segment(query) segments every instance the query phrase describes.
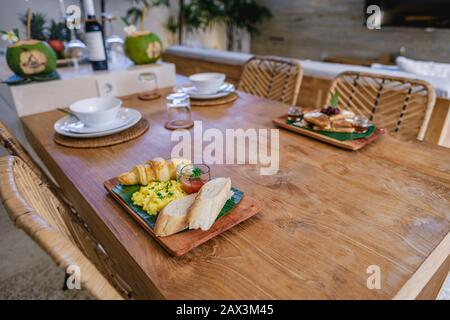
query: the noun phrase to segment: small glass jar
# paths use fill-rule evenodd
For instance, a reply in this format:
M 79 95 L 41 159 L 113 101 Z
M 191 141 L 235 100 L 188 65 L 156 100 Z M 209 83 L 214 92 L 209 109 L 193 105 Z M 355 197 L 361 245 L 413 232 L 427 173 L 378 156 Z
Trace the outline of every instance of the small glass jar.
M 367 117 L 361 116 L 355 116 L 353 119 L 353 126 L 355 130 L 355 132 L 359 133 L 363 133 L 367 131 L 369 126 L 369 121 Z
M 288 108 L 288 116 L 287 120 L 290 122 L 297 122 L 301 121 L 302 117 L 302 107 L 292 106 Z
M 198 192 L 204 184 L 210 180 L 210 169 L 208 165 L 204 164 L 189 164 L 184 166 L 181 170 L 179 178 L 180 184 L 181 182 L 181 187 L 185 192 L 189 194 Z
M 185 93 L 172 93 L 166 97 L 168 117 L 168 120 L 165 125 L 167 129 L 175 130 L 176 129 L 184 129 L 191 128 L 194 124 L 191 117 L 191 111 L 190 100 L 189 96 Z
M 141 93 L 139 93 L 138 98 L 141 100 L 151 100 L 158 99 L 160 96 L 159 92 L 159 88 L 156 74 L 152 72 L 144 72 L 139 74 L 138 78 L 139 82 L 141 85 Z

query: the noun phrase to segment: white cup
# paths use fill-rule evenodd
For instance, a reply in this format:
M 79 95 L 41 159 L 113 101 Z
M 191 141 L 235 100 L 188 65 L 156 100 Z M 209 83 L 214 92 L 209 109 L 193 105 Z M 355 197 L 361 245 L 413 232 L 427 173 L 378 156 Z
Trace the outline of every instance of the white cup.
M 224 82 L 226 77 L 225 74 L 219 73 L 199 73 L 190 76 L 189 79 L 192 82 L 198 93 L 203 94 L 212 94 L 217 93 Z
M 111 97 L 97 97 L 95 98 L 91 98 L 78 101 L 72 104 L 69 108 L 72 113 L 76 115 L 81 122 L 85 125 L 89 127 L 100 127 L 108 125 L 112 123 L 116 118 L 118 112 L 123 102 L 119 99 Z

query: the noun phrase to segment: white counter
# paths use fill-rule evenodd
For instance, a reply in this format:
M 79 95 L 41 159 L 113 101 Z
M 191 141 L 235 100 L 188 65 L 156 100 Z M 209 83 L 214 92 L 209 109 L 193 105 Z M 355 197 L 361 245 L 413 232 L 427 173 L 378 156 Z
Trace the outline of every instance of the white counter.
M 62 76 L 60 80 L 49 81 L 45 82 L 34 82 L 29 84 L 9 86 L 5 84 L 0 84 L 0 95 L 17 114 L 19 117 L 51 110 L 61 107 L 65 107 L 78 100 L 91 97 L 107 95 L 116 96 L 127 95 L 137 93 L 142 91 L 142 85 L 138 80 L 138 75 L 143 72 L 152 72 L 156 74 L 159 87 L 167 87 L 174 86 L 176 80 L 175 67 L 172 63 L 158 62 L 160 63 L 136 66 L 130 63 L 119 66 L 107 71 L 93 72 L 90 65 L 84 65 L 78 69 L 72 68 L 59 68 L 58 73 Z M 11 74 L 4 63 L 1 67 L 0 75 L 5 79 Z

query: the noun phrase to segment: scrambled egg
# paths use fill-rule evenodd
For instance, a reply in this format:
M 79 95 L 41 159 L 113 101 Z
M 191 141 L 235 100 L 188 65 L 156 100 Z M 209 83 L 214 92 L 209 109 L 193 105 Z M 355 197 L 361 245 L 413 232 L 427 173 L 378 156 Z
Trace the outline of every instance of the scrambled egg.
M 141 187 L 139 191 L 135 192 L 132 196 L 132 200 L 134 204 L 142 207 L 144 211 L 151 215 L 157 215 L 159 211 L 163 209 L 167 205 L 171 202 L 177 199 L 184 197 L 186 194 L 181 188 L 181 184 L 174 180 L 164 182 L 156 181 L 152 182 L 146 186 Z

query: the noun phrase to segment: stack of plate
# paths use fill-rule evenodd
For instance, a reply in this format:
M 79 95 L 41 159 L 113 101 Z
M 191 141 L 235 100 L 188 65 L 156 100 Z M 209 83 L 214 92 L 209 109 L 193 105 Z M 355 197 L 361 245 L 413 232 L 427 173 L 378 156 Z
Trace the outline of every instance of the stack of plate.
M 235 92 L 235 87 L 233 84 L 225 82 L 220 87 L 218 91 L 214 93 L 205 94 L 198 92 L 198 91 L 195 86 L 191 84 L 187 84 L 182 86 L 177 87 L 173 90 L 176 92 L 181 92 L 185 93 L 189 95 L 191 99 L 204 100 L 210 100 L 222 98 L 229 95 L 230 94 Z
M 135 125 L 142 117 L 141 113 L 135 109 L 127 108 L 121 108 L 117 113 L 115 120 L 107 125 L 91 127 L 85 125 L 75 117 L 69 115 L 62 118 L 55 122 L 54 129 L 58 134 L 74 138 L 90 138 L 106 136 L 114 134 L 125 130 Z

